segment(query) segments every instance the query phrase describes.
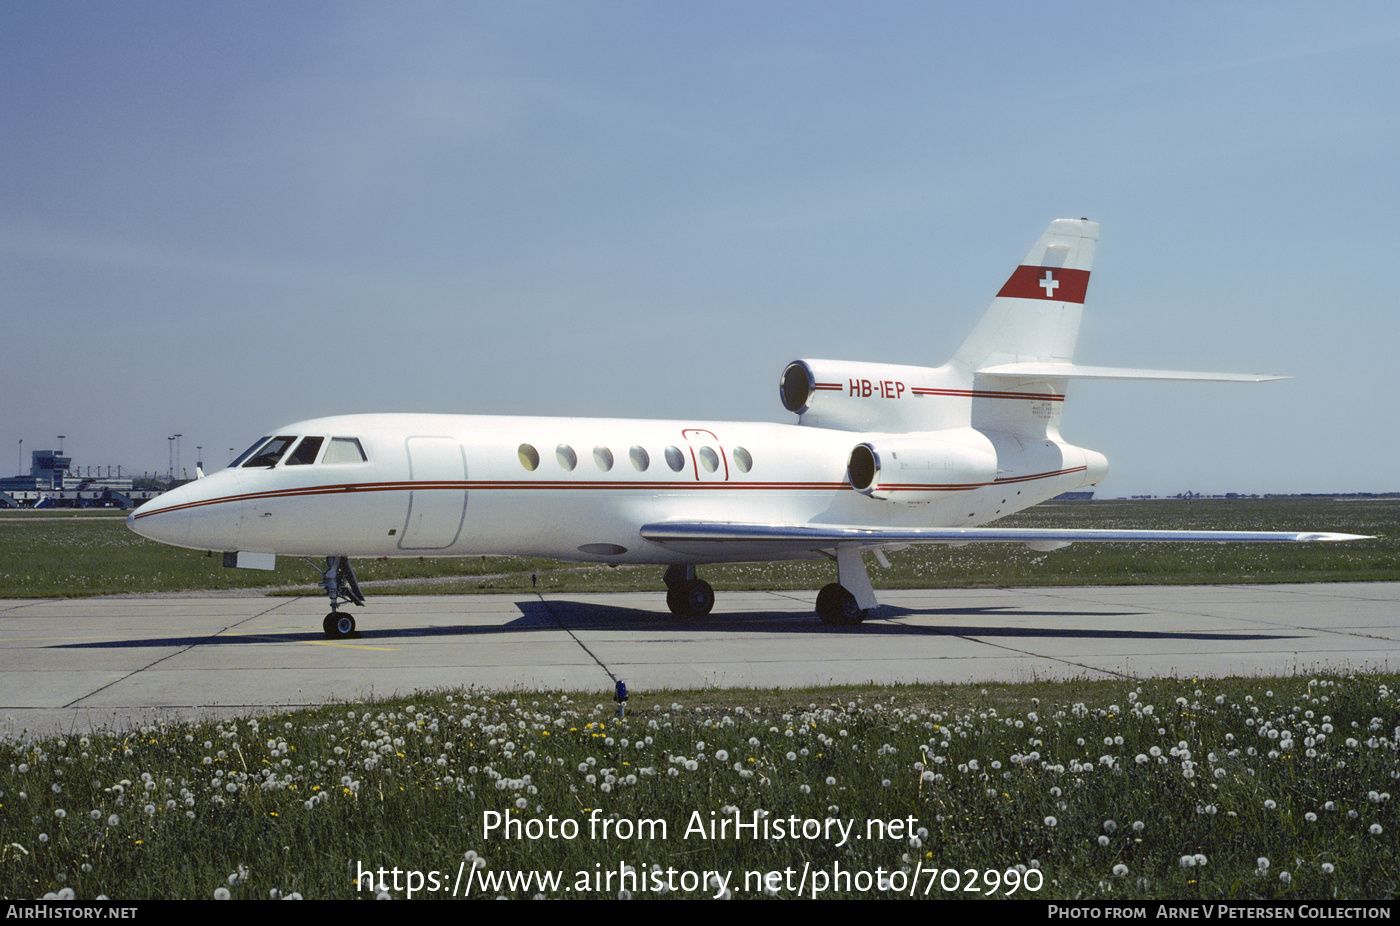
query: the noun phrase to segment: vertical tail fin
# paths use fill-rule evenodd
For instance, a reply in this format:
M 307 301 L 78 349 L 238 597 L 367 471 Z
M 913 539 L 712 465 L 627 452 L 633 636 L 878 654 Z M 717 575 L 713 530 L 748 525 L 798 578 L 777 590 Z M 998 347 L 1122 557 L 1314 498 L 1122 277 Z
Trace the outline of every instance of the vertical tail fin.
M 1057 439 L 1066 386 L 1065 378 L 991 376 L 977 371 L 1001 364 L 1026 363 L 1071 363 L 1074 351 L 1098 235 L 1099 225 L 1086 219 L 1054 221 L 1003 286 L 976 328 L 955 354 L 949 366 L 971 384 L 970 424 L 974 429 L 995 431 L 1029 440 Z
M 951 363 L 968 375 L 983 367 L 1001 363 L 1072 361 L 1073 353 L 1098 235 L 1099 224 L 1085 220 L 1056 219 L 1009 278 L 976 328 L 955 354 Z

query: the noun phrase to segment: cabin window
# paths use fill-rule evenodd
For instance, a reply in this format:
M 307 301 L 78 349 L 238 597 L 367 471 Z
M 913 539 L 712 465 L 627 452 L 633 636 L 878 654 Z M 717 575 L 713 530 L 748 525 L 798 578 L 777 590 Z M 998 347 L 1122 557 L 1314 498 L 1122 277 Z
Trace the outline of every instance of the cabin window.
M 288 456 L 285 465 L 309 465 L 314 463 L 325 439 L 319 436 L 305 437 Z
M 571 471 L 577 466 L 577 458 L 574 450 L 568 444 L 560 444 L 556 449 L 556 458 L 561 468 L 567 471 Z
M 537 450 L 531 445 L 527 443 L 522 443 L 518 449 L 518 457 L 523 468 L 532 472 L 538 468 L 540 460 Z
M 750 454 L 744 447 L 736 447 L 733 451 L 733 456 L 737 469 L 742 473 L 749 473 L 754 463 Z
M 243 464 L 244 468 L 261 467 L 271 468 L 278 462 L 291 444 L 296 440 L 296 436 L 277 436 L 268 441 L 260 450 Z
M 664 453 L 667 464 L 673 472 L 679 472 L 684 469 L 685 459 L 681 451 L 676 446 L 668 446 Z
M 629 452 L 629 457 L 632 464 L 637 471 L 644 472 L 649 468 L 649 456 L 646 450 L 642 446 L 634 445 Z
M 263 436 L 256 441 L 230 463 L 230 467 L 237 467 L 247 459 L 271 437 L 269 436 Z
M 717 470 L 719 463 L 719 458 L 716 452 L 712 447 L 704 446 L 699 449 L 699 459 L 701 464 L 707 472 L 713 473 Z
M 367 462 L 367 458 L 358 439 L 350 437 L 333 437 L 322 460 L 322 464 L 342 464 Z
M 610 471 L 614 463 L 614 458 L 612 453 L 609 448 L 602 446 L 596 446 L 593 451 L 593 457 L 597 466 L 600 470 L 605 472 Z

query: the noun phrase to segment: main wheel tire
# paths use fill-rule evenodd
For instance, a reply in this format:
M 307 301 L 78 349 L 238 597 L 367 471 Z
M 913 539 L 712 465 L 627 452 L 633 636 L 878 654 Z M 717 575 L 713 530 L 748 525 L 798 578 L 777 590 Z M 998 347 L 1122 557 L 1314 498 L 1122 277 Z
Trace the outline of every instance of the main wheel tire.
M 327 615 L 323 622 L 323 630 L 327 639 L 343 639 L 352 635 L 355 630 L 355 620 L 350 614 L 333 611 Z
M 869 612 L 860 608 L 853 594 L 843 586 L 837 583 L 831 583 L 821 589 L 816 599 L 816 611 L 822 622 L 835 626 L 854 626 L 861 623 Z
M 667 606 L 675 616 L 688 618 L 702 617 L 710 613 L 715 601 L 714 589 L 704 580 L 696 579 L 671 587 L 667 593 Z

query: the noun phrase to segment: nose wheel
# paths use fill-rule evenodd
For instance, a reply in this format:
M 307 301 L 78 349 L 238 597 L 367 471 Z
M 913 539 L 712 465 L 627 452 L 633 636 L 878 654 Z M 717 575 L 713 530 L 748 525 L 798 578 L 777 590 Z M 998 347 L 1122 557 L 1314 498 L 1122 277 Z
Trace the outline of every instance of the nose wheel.
M 333 611 L 324 618 L 323 627 L 325 635 L 328 639 L 344 639 L 355 635 L 356 622 L 350 614 Z

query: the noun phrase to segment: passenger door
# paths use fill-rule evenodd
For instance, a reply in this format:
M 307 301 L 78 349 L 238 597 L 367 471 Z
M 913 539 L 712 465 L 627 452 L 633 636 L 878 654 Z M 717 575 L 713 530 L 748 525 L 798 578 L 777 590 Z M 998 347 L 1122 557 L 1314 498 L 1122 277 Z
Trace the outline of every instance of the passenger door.
M 465 518 L 467 501 L 465 452 L 457 438 L 417 436 L 407 438 L 406 445 L 409 467 L 410 487 L 405 525 L 398 543 L 399 549 L 407 551 L 427 551 L 448 549 L 458 541 Z

